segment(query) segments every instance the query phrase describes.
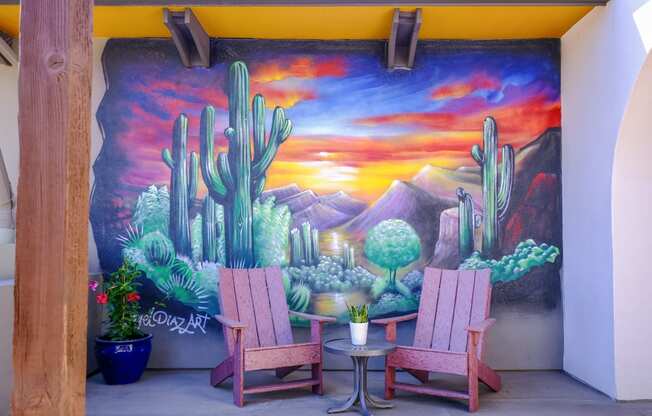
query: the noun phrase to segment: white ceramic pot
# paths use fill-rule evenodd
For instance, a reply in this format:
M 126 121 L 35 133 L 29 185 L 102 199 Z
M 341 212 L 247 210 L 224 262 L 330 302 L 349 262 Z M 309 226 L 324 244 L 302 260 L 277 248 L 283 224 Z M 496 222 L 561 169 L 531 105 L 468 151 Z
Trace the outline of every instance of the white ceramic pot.
M 367 341 L 368 327 L 368 322 L 366 323 L 350 323 L 351 341 L 353 345 L 360 346 L 366 345 Z

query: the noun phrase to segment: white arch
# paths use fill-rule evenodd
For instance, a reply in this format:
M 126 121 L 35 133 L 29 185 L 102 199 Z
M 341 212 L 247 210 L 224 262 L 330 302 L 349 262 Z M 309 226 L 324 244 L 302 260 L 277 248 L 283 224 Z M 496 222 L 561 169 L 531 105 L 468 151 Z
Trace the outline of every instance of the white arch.
M 652 257 L 652 162 L 649 157 L 652 153 L 652 54 L 648 54 L 646 61 L 635 84 L 623 117 L 614 156 L 612 189 L 613 268 L 614 290 L 614 309 L 615 323 L 614 330 L 617 397 L 625 400 L 652 398 L 652 353 L 650 349 L 652 342 L 652 331 L 650 327 L 652 316 L 652 269 L 649 262 Z

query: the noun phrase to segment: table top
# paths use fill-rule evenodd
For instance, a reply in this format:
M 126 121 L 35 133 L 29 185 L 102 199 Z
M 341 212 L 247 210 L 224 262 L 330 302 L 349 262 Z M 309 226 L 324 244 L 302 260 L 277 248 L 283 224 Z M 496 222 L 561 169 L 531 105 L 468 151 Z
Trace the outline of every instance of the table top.
M 324 343 L 324 348 L 327 352 L 340 355 L 359 357 L 370 357 L 383 356 L 396 350 L 396 345 L 392 343 L 382 340 L 369 340 L 365 346 L 353 346 L 349 338 L 342 338 L 330 340 Z

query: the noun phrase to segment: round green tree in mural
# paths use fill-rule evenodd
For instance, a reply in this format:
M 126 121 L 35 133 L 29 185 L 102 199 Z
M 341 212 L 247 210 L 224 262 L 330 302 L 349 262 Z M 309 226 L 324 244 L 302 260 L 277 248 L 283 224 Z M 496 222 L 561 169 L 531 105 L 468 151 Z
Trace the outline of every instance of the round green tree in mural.
M 397 270 L 408 265 L 419 258 L 421 250 L 421 245 L 419 237 L 415 230 L 406 222 L 398 219 L 390 219 L 381 222 L 372 228 L 367 234 L 364 247 L 365 256 L 372 262 L 378 266 L 388 270 L 389 276 L 385 279 L 379 280 L 372 288 L 372 294 L 375 298 L 388 291 L 394 291 L 402 294 L 407 297 L 411 296 L 410 289 L 396 279 Z

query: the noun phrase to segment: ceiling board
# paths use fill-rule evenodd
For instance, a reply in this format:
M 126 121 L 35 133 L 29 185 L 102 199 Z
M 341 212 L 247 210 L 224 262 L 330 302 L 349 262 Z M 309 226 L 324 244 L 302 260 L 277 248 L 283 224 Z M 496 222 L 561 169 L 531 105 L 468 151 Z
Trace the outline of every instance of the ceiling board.
M 301 39 L 387 39 L 389 32 L 394 6 L 385 6 L 197 6 L 191 8 L 210 36 L 228 38 Z M 423 24 L 420 31 L 420 39 L 491 39 L 558 38 L 594 7 L 592 6 L 533 6 L 465 6 L 423 6 Z M 168 37 L 169 33 L 163 24 L 161 6 L 96 6 L 94 12 L 94 35 L 98 37 Z M 17 5 L 0 5 L 0 30 L 17 35 L 19 9 Z M 415 8 L 406 6 L 401 10 L 412 10 Z

